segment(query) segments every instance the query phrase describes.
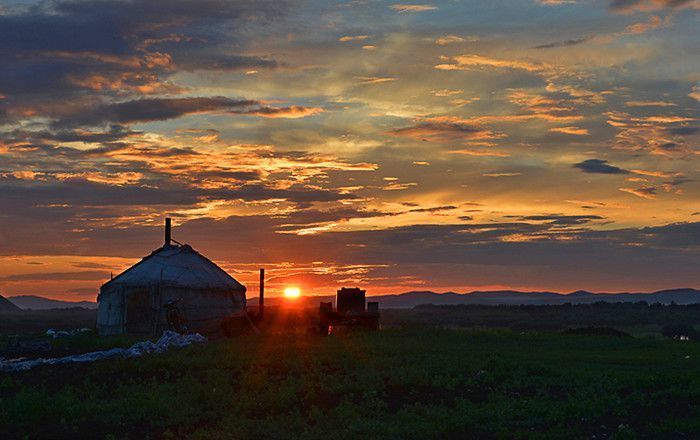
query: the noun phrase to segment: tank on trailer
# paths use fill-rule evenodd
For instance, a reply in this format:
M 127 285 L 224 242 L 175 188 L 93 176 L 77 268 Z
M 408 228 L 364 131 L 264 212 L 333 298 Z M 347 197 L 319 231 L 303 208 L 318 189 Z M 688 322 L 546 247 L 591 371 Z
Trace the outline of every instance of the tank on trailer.
M 336 308 L 334 311 L 332 302 L 325 302 L 320 304 L 319 313 L 319 329 L 321 334 L 328 334 L 330 329 L 339 327 L 352 328 L 361 328 L 373 330 L 379 330 L 379 302 L 366 302 L 366 291 L 359 288 L 344 288 L 338 290 L 336 296 Z

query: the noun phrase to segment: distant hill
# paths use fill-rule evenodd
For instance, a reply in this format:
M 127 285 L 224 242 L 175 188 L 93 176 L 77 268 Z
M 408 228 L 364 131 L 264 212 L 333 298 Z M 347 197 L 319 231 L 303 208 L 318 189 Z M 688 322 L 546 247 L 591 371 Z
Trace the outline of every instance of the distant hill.
M 641 302 L 668 304 L 675 303 L 680 305 L 700 303 L 700 291 L 692 288 L 681 288 L 647 293 L 595 293 L 584 291 L 578 291 L 566 294 L 545 291 L 541 292 L 522 292 L 506 290 L 502 291 L 476 291 L 469 293 L 458 293 L 452 292 L 438 293 L 430 291 L 415 291 L 398 294 L 383 295 L 368 297 L 369 301 L 378 301 L 381 308 L 412 308 L 419 305 L 430 304 L 439 305 L 553 305 L 569 303 L 576 304 L 586 304 L 600 301 L 609 302 Z M 304 305 L 316 306 L 321 302 L 333 301 L 334 296 L 321 296 L 300 298 Z M 279 304 L 284 298 L 266 298 L 266 304 L 273 305 Z M 248 305 L 257 305 L 257 298 L 249 298 Z
M 567 303 L 584 304 L 601 301 L 608 302 L 640 302 L 668 304 L 675 303 L 681 305 L 700 303 L 700 290 L 689 288 L 681 288 L 647 293 L 595 293 L 584 291 L 578 291 L 565 294 L 544 291 L 538 292 L 523 292 L 507 290 L 499 291 L 476 291 L 468 293 L 417 291 L 368 297 L 368 301 L 376 301 L 380 303 L 380 308 L 412 308 L 416 306 L 428 304 L 437 305 L 555 305 Z M 15 305 L 23 309 L 43 310 L 50 309 L 61 309 L 78 307 L 96 309 L 98 303 L 89 301 L 74 302 L 49 299 L 38 296 L 14 296 L 7 298 Z M 332 296 L 310 296 L 300 298 L 294 301 L 301 306 L 316 307 L 322 302 L 332 302 L 336 298 Z M 278 297 L 266 297 L 266 305 L 273 306 L 288 302 L 286 299 Z M 248 306 L 258 306 L 258 297 L 248 298 Z M 2 297 L 0 297 L 0 311 L 2 308 Z
M 21 311 L 22 309 L 12 302 L 1 295 L 0 296 L 0 313 L 22 312 Z
M 65 309 L 79 307 L 90 309 L 97 309 L 97 303 L 89 301 L 81 301 L 75 302 L 50 299 L 38 296 L 28 295 L 23 296 L 14 296 L 8 298 L 12 303 L 22 309 L 29 310 Z
M 700 291 L 694 289 L 687 288 L 681 289 L 666 290 L 650 293 L 595 293 L 580 291 L 564 294 L 549 292 L 485 291 L 479 291 L 463 294 L 448 293 L 442 294 L 431 292 L 410 292 L 399 295 L 390 295 L 375 298 L 380 302 L 380 307 L 389 308 L 401 308 L 412 307 L 422 304 L 448 305 L 463 304 L 486 305 L 554 305 L 567 303 L 578 304 L 594 303 L 599 301 L 610 302 L 640 302 L 670 304 L 674 302 L 678 304 L 689 304 L 700 303 Z

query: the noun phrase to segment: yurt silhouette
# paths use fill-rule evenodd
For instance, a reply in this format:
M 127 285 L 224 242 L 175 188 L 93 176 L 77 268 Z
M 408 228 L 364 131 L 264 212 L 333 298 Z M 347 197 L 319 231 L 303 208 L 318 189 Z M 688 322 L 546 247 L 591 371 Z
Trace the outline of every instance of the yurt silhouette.
M 169 217 L 166 221 L 164 245 L 131 267 L 101 286 L 98 298 L 98 310 L 97 327 L 100 335 L 111 335 L 127 333 L 136 334 L 158 334 L 164 330 L 176 326 L 175 330 L 204 333 L 219 332 L 226 318 L 246 316 L 246 288 L 218 266 L 186 244 L 181 244 L 171 239 L 171 223 Z

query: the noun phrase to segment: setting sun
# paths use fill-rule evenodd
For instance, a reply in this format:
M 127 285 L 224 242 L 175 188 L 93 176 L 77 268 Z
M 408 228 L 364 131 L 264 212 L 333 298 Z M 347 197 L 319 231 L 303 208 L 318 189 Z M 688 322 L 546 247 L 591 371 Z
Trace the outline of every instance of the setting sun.
M 300 295 L 300 289 L 296 287 L 286 287 L 284 291 L 284 296 L 287 298 L 298 298 Z

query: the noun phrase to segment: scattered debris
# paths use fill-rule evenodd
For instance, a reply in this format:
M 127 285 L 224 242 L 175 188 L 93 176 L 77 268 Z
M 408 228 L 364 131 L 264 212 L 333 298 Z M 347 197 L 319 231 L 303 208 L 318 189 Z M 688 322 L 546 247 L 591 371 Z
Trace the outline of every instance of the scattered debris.
M 50 336 L 55 339 L 56 338 L 68 336 L 72 336 L 83 333 L 89 332 L 92 330 L 88 328 L 79 328 L 81 329 L 67 330 L 56 330 L 50 329 L 46 331 L 46 336 Z
M 93 362 L 99 360 L 113 358 L 121 358 L 140 357 L 147 354 L 164 352 L 173 347 L 180 348 L 196 343 L 203 343 L 207 342 L 207 338 L 199 334 L 190 334 L 184 335 L 171 331 L 165 331 L 161 337 L 157 342 L 147 341 L 138 342 L 129 348 L 116 348 L 112 349 L 62 357 L 45 359 L 41 358 L 31 360 L 19 359 L 8 359 L 0 358 L 0 371 L 4 372 L 21 371 L 25 371 L 40 365 L 53 365 L 88 362 Z

